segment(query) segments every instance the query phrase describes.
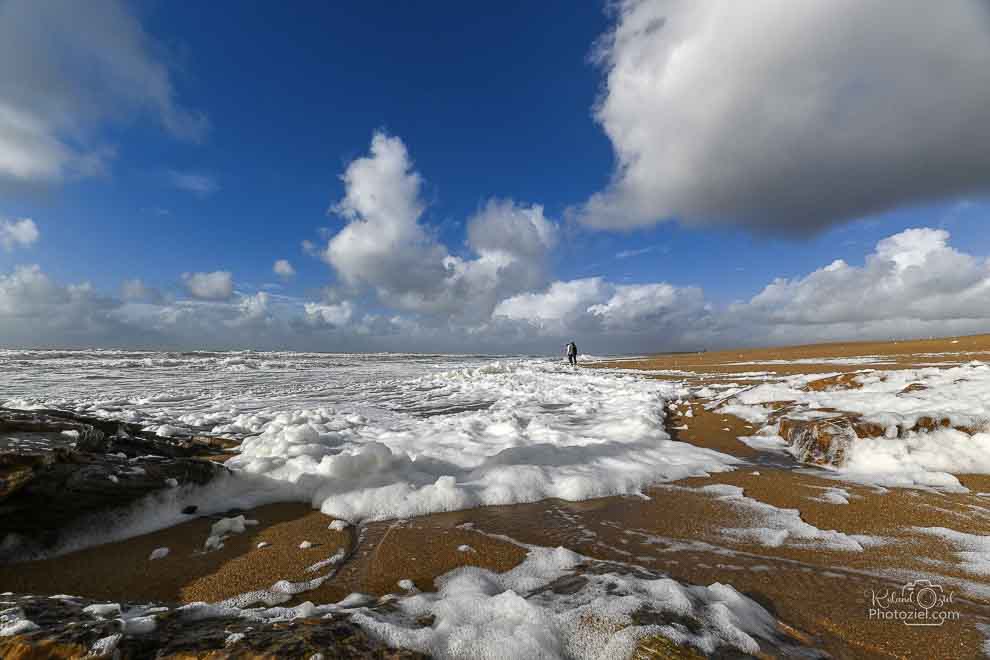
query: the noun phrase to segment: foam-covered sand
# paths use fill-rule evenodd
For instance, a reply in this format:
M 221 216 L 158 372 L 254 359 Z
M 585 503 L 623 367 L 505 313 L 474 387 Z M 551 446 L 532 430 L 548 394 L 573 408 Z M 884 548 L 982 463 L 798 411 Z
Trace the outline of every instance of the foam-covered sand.
M 436 362 L 390 357 L 379 371 L 368 368 L 366 357 L 274 354 L 227 358 L 186 356 L 133 359 L 96 352 L 86 355 L 96 371 L 128 370 L 127 387 L 140 380 L 142 390 L 68 399 L 62 378 L 39 386 L 33 398 L 8 398 L 6 406 L 61 406 L 86 413 L 141 422 L 168 435 L 195 431 L 244 439 L 235 455 L 226 463 L 235 473 L 194 492 L 179 490 L 159 496 L 148 506 L 137 507 L 130 519 L 100 525 L 100 536 L 88 539 L 83 534 L 64 549 L 78 548 L 97 538 L 121 538 L 134 533 L 144 533 L 181 521 L 181 510 L 191 502 L 207 513 L 279 502 L 308 501 L 328 515 L 353 521 L 388 519 L 489 505 L 501 505 L 555 498 L 574 500 L 638 492 L 651 484 L 731 469 L 737 459 L 714 451 L 671 441 L 664 428 L 664 401 L 687 393 L 680 385 L 621 374 L 570 368 L 555 360 L 514 359 L 442 358 Z M 243 374 L 246 363 L 264 374 L 241 385 L 227 373 Z M 65 357 L 74 369 L 86 361 L 81 354 Z M 194 376 L 198 389 L 177 386 Z
M 59 591 L 89 559 L 97 576 L 113 563 L 97 560 L 106 549 L 146 566 L 149 576 L 168 568 L 175 600 L 213 603 L 186 608 L 185 616 L 213 616 L 222 611 L 265 620 L 303 619 L 346 608 L 370 632 L 387 642 L 445 657 L 490 654 L 557 657 L 627 657 L 640 638 L 655 632 L 708 653 L 718 646 L 751 653 L 779 618 L 800 638 L 839 657 L 981 657 L 990 624 L 990 588 L 986 587 L 990 486 L 982 437 L 990 338 L 961 338 L 939 342 L 823 346 L 629 359 L 602 370 L 574 370 L 548 360 L 385 356 L 381 370 L 346 356 L 276 354 L 148 356 L 65 354 L 79 372 L 97 374 L 114 362 L 126 382 L 98 398 L 68 398 L 69 379 L 50 377 L 36 393 L 14 392 L 9 405 L 59 405 L 101 415 L 138 420 L 166 435 L 197 430 L 246 440 L 228 463 L 236 474 L 205 489 L 174 489 L 109 525 L 122 541 L 20 566 L 17 588 Z M 813 418 L 829 407 L 898 432 L 856 442 L 840 467 L 800 466 L 769 420 L 782 400 L 794 415 Z M 864 595 L 922 578 L 954 591 L 960 618 L 929 630 L 873 621 L 866 616 Z M 629 616 L 642 606 L 706 621 L 699 629 L 644 629 Z M 194 502 L 216 516 L 147 534 L 182 519 L 180 506 Z M 924 417 L 944 417 L 967 429 L 908 430 Z M 847 373 L 856 384 L 814 389 L 809 382 Z M 577 568 L 581 562 L 618 561 L 623 570 Z M 388 593 L 396 608 L 385 612 L 368 606 Z M 569 587 L 537 597 L 533 594 L 562 578 Z M 126 599 L 126 580 L 102 593 Z M 212 531 L 220 531 L 221 548 L 204 547 Z M 198 525 L 186 548 L 179 530 Z M 99 589 L 96 579 L 74 583 L 80 590 Z M 267 502 L 287 502 L 273 519 Z M 76 548 L 100 540 L 79 535 Z M 205 569 L 190 573 L 191 556 Z

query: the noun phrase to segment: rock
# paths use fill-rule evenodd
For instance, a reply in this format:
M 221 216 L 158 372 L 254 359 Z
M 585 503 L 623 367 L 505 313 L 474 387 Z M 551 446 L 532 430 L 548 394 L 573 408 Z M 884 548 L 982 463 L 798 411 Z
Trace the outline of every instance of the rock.
M 948 418 L 921 417 L 911 426 L 893 426 L 889 427 L 863 420 L 859 415 L 851 413 L 837 413 L 831 410 L 821 410 L 834 415 L 829 417 L 808 420 L 780 417 L 778 433 L 795 451 L 799 461 L 823 465 L 841 466 L 850 443 L 862 438 L 902 438 L 908 433 L 923 433 L 949 427 L 972 436 L 976 431 L 964 425 L 953 425 Z
M 103 618 L 86 613 L 83 609 L 96 603 L 87 599 L 52 598 L 33 596 L 4 596 L 5 601 L 14 602 L 25 618 L 38 626 L 37 630 L 7 637 L 0 637 L 0 658 L 83 658 L 98 644 L 113 645 L 113 657 L 123 660 L 158 657 L 202 658 L 231 657 L 308 658 L 319 653 L 335 658 L 422 659 L 428 657 L 416 652 L 393 649 L 373 638 L 352 622 L 346 614 L 334 614 L 327 618 L 300 619 L 275 623 L 229 616 L 197 619 L 170 607 L 151 608 L 143 604 L 122 604 L 123 618 L 111 617 Z M 142 625 L 133 625 L 137 619 Z
M 844 373 L 811 381 L 801 388 L 803 391 L 826 391 L 844 389 L 858 389 L 863 386 L 857 379 L 858 373 Z
M 799 461 L 823 465 L 841 465 L 846 451 L 850 443 L 856 440 L 857 435 L 850 419 L 845 417 L 805 420 L 800 420 L 783 417 L 779 424 L 779 434 L 794 450 Z
M 85 516 L 113 511 L 159 490 L 186 484 L 204 485 L 227 470 L 219 463 L 197 458 L 202 452 L 215 453 L 223 449 L 190 439 L 170 439 L 158 438 L 131 425 L 78 416 L 60 411 L 21 411 L 0 408 L 0 531 L 13 534 L 28 547 L 52 547 L 65 527 Z
M 631 660 L 702 660 L 706 657 L 690 647 L 682 646 L 662 634 L 649 635 L 639 639 L 631 656 Z

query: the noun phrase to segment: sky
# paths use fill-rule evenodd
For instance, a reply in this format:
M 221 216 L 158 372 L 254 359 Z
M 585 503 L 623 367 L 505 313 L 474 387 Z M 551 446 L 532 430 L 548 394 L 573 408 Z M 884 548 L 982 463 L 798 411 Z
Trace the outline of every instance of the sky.
M 610 3 L 322 3 L 0 0 L 0 346 L 359 351 L 556 352 L 573 339 L 584 353 L 617 354 L 838 340 L 936 336 L 990 331 L 990 240 L 983 228 L 990 201 L 990 7 L 985 1 L 866 3 L 850 0 L 629 0 Z

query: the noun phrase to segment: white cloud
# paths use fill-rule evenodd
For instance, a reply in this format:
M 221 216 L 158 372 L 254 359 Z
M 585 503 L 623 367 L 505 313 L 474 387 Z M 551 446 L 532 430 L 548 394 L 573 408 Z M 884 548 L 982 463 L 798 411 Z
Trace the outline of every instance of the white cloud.
M 644 247 L 646 248 L 624 250 L 615 254 L 616 259 L 625 259 L 643 255 L 655 250 L 655 246 Z
M 153 287 L 149 287 L 140 279 L 130 279 L 124 281 L 121 287 L 121 296 L 124 301 L 135 302 L 151 302 L 155 303 L 163 301 L 164 297 L 160 291 Z
M 100 141 L 99 129 L 107 123 L 125 120 L 136 113 L 151 114 L 174 136 L 184 139 L 200 140 L 209 125 L 204 115 L 187 111 L 177 101 L 169 69 L 160 55 L 161 47 L 147 33 L 125 2 L 114 0 L 87 1 L 84 12 L 72 0 L 7 0 L 0 4 L 0 181 L 16 184 L 33 184 L 101 173 L 115 150 Z
M 308 321 L 316 325 L 320 325 L 332 327 L 339 327 L 347 325 L 350 321 L 354 312 L 352 304 L 348 301 L 344 301 L 336 304 L 312 303 L 306 303 L 304 307 L 306 316 Z
M 93 337 L 113 338 L 124 344 L 133 342 L 134 336 L 124 331 L 110 313 L 117 305 L 112 299 L 101 296 L 87 283 L 62 286 L 47 276 L 38 265 L 17 266 L 10 274 L 0 274 L 0 337 L 5 345 L 35 346 L 39 345 L 82 346 L 91 345 Z
M 600 345 L 611 344 L 613 353 L 632 350 L 630 342 L 639 347 L 660 344 L 679 347 L 691 342 L 691 334 L 707 329 L 711 323 L 711 309 L 705 302 L 701 289 L 694 287 L 675 287 L 666 283 L 655 283 L 631 285 L 617 285 L 596 277 L 552 283 L 545 291 L 521 294 L 502 301 L 495 310 L 494 315 L 529 325 L 543 334 L 560 338 L 582 336 Z M 645 336 L 645 341 L 635 336 Z
M 193 172 L 183 172 L 171 170 L 167 173 L 170 183 L 176 188 L 188 192 L 201 197 L 205 197 L 211 195 L 219 190 L 219 185 L 212 176 L 206 174 Z
M 280 259 L 275 261 L 273 268 L 273 272 L 283 279 L 291 279 L 295 274 L 295 270 L 289 261 L 285 259 Z
M 605 329 L 639 333 L 650 332 L 662 337 L 670 329 L 679 332 L 697 329 L 709 315 L 710 307 L 705 303 L 702 289 L 695 287 L 675 287 L 665 282 L 635 285 L 617 285 L 612 295 L 606 302 L 594 305 L 588 308 L 587 312 L 600 318 Z
M 344 172 L 345 197 L 331 209 L 349 223 L 329 239 L 322 258 L 335 269 L 345 284 L 353 288 L 371 287 L 383 303 L 401 310 L 473 321 L 489 318 L 498 301 L 519 291 L 539 285 L 544 281 L 544 259 L 556 240 L 556 226 L 544 217 L 541 206 L 524 207 L 509 200 L 490 200 L 468 222 L 468 247 L 477 255 L 470 259 L 451 254 L 420 221 L 426 206 L 419 195 L 423 179 L 414 169 L 403 141 L 378 132 L 372 138 L 370 155 L 352 161 Z
M 557 227 L 543 216 L 543 206 L 520 207 L 510 200 L 491 199 L 476 215 L 469 219 L 467 228 L 468 244 L 480 255 L 502 254 L 512 258 L 525 258 L 533 262 L 539 263 L 545 255 L 556 243 Z
M 881 240 L 860 266 L 837 260 L 797 278 L 774 280 L 747 301 L 719 308 L 707 302 L 700 288 L 675 286 L 668 283 L 617 284 L 599 277 L 561 281 L 516 292 L 499 300 L 488 316 L 478 318 L 368 313 L 339 289 L 327 289 L 323 301 L 305 301 L 264 291 L 237 295 L 228 272 L 188 274 L 183 278 L 196 299 L 168 299 L 139 280 L 124 282 L 120 299 L 101 296 L 88 283 L 62 285 L 35 266 L 22 266 L 0 276 L 0 343 L 12 345 L 291 349 L 306 350 L 554 351 L 571 338 L 585 351 L 601 353 L 637 352 L 850 339 L 880 339 L 990 332 L 990 259 L 953 248 L 944 229 L 910 229 Z M 483 255 L 469 263 L 485 262 Z
M 225 271 L 216 271 L 208 273 L 183 273 L 182 278 L 190 295 L 196 298 L 206 300 L 225 300 L 231 298 L 233 294 L 233 286 L 232 273 Z
M 974 330 L 987 327 L 990 316 L 990 261 L 961 252 L 948 245 L 949 233 L 944 230 L 922 228 L 907 230 L 879 241 L 861 268 L 838 260 L 801 278 L 775 280 L 749 301 L 729 308 L 729 317 L 738 326 L 768 326 L 772 336 L 818 338 L 859 335 L 875 337 L 927 334 L 941 323 L 944 328 L 970 327 Z
M 800 278 L 775 280 L 749 300 L 718 309 L 706 301 L 700 287 L 677 287 L 664 283 L 618 285 L 599 278 L 554 282 L 544 290 L 516 295 L 500 302 L 494 312 L 495 318 L 511 321 L 516 329 L 527 327 L 532 334 L 562 338 L 580 336 L 595 346 L 610 346 L 610 352 L 796 343 L 848 339 L 882 339 L 990 332 L 990 260 L 961 252 L 948 245 L 949 233 L 938 229 L 909 229 L 879 241 L 860 267 L 837 260 Z M 504 324 L 499 330 L 509 332 Z
M 329 241 L 323 256 L 324 260 L 336 269 L 345 282 L 352 285 L 367 284 L 379 290 L 383 297 L 391 298 L 401 305 L 404 296 L 432 292 L 443 278 L 445 251 L 435 243 L 418 222 L 425 207 L 419 196 L 421 177 L 414 171 L 405 147 L 400 139 L 377 133 L 373 136 L 370 156 L 355 159 L 347 168 L 342 178 L 345 185 L 346 196 L 331 209 L 350 222 Z
M 607 300 L 612 288 L 603 278 L 595 277 L 566 281 L 554 281 L 545 291 L 523 293 L 501 301 L 495 309 L 492 315 L 518 321 L 524 321 L 540 327 L 552 333 L 562 333 L 578 324 L 580 319 L 587 316 L 590 307 Z
M 990 187 L 990 145 L 985 130 L 990 120 L 990 7 L 981 0 L 895 2 L 755 0 L 740 3 L 717 0 L 622 0 L 615 6 L 616 28 L 599 43 L 598 55 L 607 77 L 595 114 L 612 143 L 618 163 L 612 183 L 577 211 L 584 223 L 609 228 L 640 226 L 675 218 L 688 225 L 733 223 L 768 231 L 808 233 L 838 222 L 910 203 L 962 195 Z
M 315 257 L 323 257 L 324 253 L 318 245 L 309 239 L 305 239 L 301 241 L 301 248 L 304 254 Z
M 35 243 L 39 239 L 40 234 L 35 223 L 30 219 L 25 218 L 17 220 L 7 220 L 0 218 L 0 244 L 6 252 L 18 247 L 27 247 Z
M 264 321 L 269 319 L 270 310 L 269 308 L 270 296 L 267 292 L 259 291 L 253 295 L 242 297 L 239 304 L 240 310 L 240 316 L 237 320 L 241 322 L 251 322 Z

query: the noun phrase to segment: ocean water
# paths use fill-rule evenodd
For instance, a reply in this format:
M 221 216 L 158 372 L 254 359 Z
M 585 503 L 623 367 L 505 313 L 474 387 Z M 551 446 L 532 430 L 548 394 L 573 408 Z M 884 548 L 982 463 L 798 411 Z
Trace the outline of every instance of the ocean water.
M 470 355 L 331 354 L 276 352 L 173 353 L 108 351 L 7 351 L 0 352 L 0 405 L 21 408 L 58 408 L 139 423 L 163 436 L 202 433 L 240 438 L 241 446 L 227 463 L 234 471 L 232 478 L 199 491 L 179 493 L 166 504 L 158 503 L 155 520 L 142 523 L 142 531 L 168 524 L 172 514 L 193 498 L 202 508 L 215 510 L 280 501 L 308 501 L 328 514 L 353 521 L 387 519 L 488 505 L 527 502 L 553 497 L 571 500 L 640 492 L 650 484 L 731 469 L 735 458 L 669 439 L 663 426 L 665 402 L 689 395 L 683 386 L 614 371 L 571 368 L 559 359 Z
M 25 350 L 0 350 L 0 404 L 20 408 L 55 407 L 155 426 L 168 423 L 189 431 L 212 432 L 218 424 L 231 421 L 240 414 L 331 405 L 341 405 L 379 416 L 403 407 L 404 400 L 415 407 L 421 400 L 402 390 L 402 382 L 433 373 L 477 366 L 492 361 L 491 357 L 408 354 L 341 354 L 278 352 L 161 352 L 103 350 L 77 351 Z

